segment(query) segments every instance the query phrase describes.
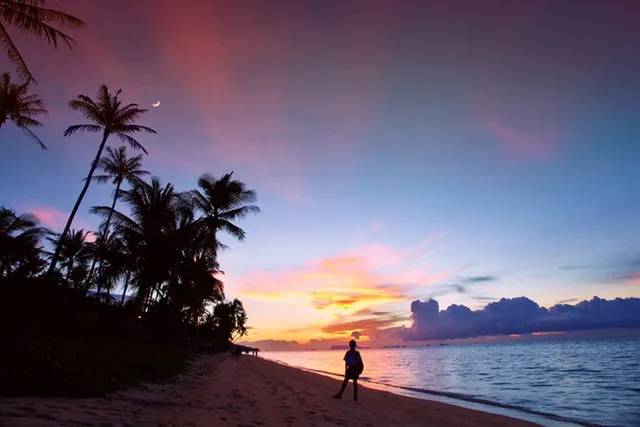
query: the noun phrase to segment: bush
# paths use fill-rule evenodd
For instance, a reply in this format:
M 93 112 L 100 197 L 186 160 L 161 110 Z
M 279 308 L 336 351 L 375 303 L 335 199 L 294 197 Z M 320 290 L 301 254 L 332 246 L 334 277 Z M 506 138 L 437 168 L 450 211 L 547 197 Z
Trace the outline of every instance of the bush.
M 142 322 L 131 308 L 122 308 L 101 303 L 95 299 L 85 297 L 81 292 L 49 283 L 43 280 L 32 280 L 21 284 L 3 284 L 0 288 L 0 334 L 2 341 L 0 348 L 0 395 L 61 396 L 85 397 L 98 396 L 144 382 L 163 381 L 184 370 L 192 354 L 185 348 L 167 346 L 141 338 Z

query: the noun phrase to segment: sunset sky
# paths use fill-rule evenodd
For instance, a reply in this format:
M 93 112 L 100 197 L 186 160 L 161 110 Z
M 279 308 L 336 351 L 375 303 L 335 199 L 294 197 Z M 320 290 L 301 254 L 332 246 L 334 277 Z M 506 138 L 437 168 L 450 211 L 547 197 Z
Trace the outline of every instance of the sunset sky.
M 435 297 L 443 309 L 454 302 L 476 309 L 498 298 L 525 296 L 545 306 L 589 298 L 640 297 L 640 1 L 573 1 L 281 0 L 187 1 L 169 0 L 48 0 L 48 4 L 86 20 L 88 27 L 71 34 L 79 41 L 73 53 L 12 33 L 39 83 L 35 88 L 51 111 L 38 135 L 51 148 L 46 153 L 9 124 L 0 130 L 0 204 L 37 214 L 45 225 L 61 231 L 100 141 L 93 133 L 62 138 L 66 126 L 83 122 L 82 116 L 67 109 L 67 102 L 80 93 L 94 96 L 100 82 L 123 90 L 122 99 L 151 109 L 140 123 L 155 128 L 159 134 L 139 137 L 150 153 L 144 166 L 181 190 L 193 189 L 201 172 L 220 175 L 229 171 L 257 191 L 262 213 L 241 223 L 248 235 L 244 244 L 222 236 L 231 250 L 220 256 L 227 296 L 243 300 L 252 326 L 248 340 L 347 339 L 354 330 L 367 339 L 390 327 L 410 324 L 410 302 Z M 91 185 L 73 227 L 96 227 L 99 221 L 87 209 L 110 200 L 111 186 Z M 14 69 L 2 54 L 1 71 Z

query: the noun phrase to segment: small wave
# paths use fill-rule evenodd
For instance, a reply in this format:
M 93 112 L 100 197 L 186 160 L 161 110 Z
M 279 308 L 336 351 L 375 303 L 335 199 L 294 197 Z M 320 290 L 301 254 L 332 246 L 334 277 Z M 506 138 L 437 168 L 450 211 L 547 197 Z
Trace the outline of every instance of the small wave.
M 577 373 L 581 374 L 590 373 L 601 373 L 601 371 L 600 370 L 585 368 L 573 368 L 569 369 L 560 370 L 557 372 L 566 373 Z

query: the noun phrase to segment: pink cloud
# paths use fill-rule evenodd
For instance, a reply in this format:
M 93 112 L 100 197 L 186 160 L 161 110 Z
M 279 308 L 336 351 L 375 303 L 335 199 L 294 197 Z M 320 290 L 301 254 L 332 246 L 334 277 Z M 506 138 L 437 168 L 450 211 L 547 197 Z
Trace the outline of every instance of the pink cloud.
M 510 157 L 522 160 L 543 160 L 555 156 L 560 150 L 564 141 L 564 130 L 569 104 L 565 98 L 559 98 L 557 92 L 552 88 L 542 87 L 538 92 L 532 93 L 529 86 L 522 84 L 522 77 L 514 74 L 499 74 L 481 81 L 471 81 L 467 95 L 472 116 L 480 125 Z
M 69 215 L 69 213 L 52 206 L 43 205 L 38 203 L 28 203 L 24 204 L 19 204 L 18 210 L 22 212 L 29 212 L 35 215 L 41 223 L 43 225 L 57 232 L 61 232 L 63 230 Z M 91 230 L 92 227 L 83 219 L 76 217 L 72 225 L 72 228 L 79 229 L 83 229 L 87 231 Z M 87 241 L 95 241 L 95 237 L 92 232 L 87 237 Z
M 553 134 L 535 133 L 526 132 L 519 129 L 507 126 L 495 120 L 486 120 L 484 124 L 494 137 L 506 148 L 529 158 L 535 159 L 548 157 L 553 154 L 559 142 L 557 136 Z
M 56 208 L 48 206 L 35 206 L 30 208 L 27 208 L 27 210 L 35 215 L 40 221 L 44 225 L 50 228 L 54 229 L 63 228 L 68 218 L 68 214 Z

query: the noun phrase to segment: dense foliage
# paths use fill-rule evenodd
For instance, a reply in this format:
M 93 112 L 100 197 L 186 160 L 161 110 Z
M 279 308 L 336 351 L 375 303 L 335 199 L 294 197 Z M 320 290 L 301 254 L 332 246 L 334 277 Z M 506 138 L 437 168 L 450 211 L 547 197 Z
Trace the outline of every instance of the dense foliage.
M 62 291 L 51 291 L 58 288 L 73 290 L 74 298 L 93 299 L 91 303 L 118 307 L 121 315 L 135 321 L 130 325 L 119 325 L 125 329 L 139 329 L 144 324 L 144 338 L 154 343 L 210 347 L 223 346 L 233 338 L 246 333 L 246 314 L 239 300 L 226 302 L 223 283 L 216 277 L 219 267 L 216 255 L 222 244 L 219 239 L 220 230 L 230 230 L 238 238 L 244 238 L 244 231 L 235 224 L 235 220 L 260 209 L 250 203 L 255 200 L 255 194 L 229 174 L 220 178 L 204 175 L 200 178 L 201 190 L 178 192 L 171 183 L 164 184 L 155 175 L 147 181 L 138 176 L 125 183 L 111 167 L 110 159 L 114 152 L 110 150 L 108 156 L 100 163 L 106 175 L 112 174 L 118 188 L 111 206 L 93 206 L 91 212 L 106 219 L 98 232 L 71 229 L 61 246 L 53 277 L 44 276 L 44 269 L 52 254 L 45 247 L 55 247 L 61 243 L 61 236 L 43 227 L 34 215 L 0 207 L 0 295 L 11 293 L 14 298 L 2 298 L 7 301 L 22 297 L 31 305 L 45 291 L 48 297 L 43 303 L 52 304 L 56 299 L 69 297 Z M 15 292 L 15 287 L 29 290 L 23 295 Z M 126 158 L 126 148 L 122 147 L 117 151 Z M 2 312 L 15 311 L 13 303 Z M 88 304 L 77 299 L 77 305 Z M 128 332 L 120 328 L 119 334 Z M 123 206 L 116 209 L 116 202 Z
M 121 105 L 118 99 L 119 91 L 112 95 L 103 84 L 100 89 L 94 111 L 89 97 L 77 98 L 87 104 L 96 124 L 84 129 L 104 133 L 98 153 L 106 146 L 105 156 L 96 158 L 64 231 L 57 234 L 43 226 L 35 215 L 0 206 L 0 332 L 5 339 L 0 356 L 0 394 L 96 395 L 152 378 L 163 378 L 184 366 L 187 350 L 218 351 L 227 349 L 234 340 L 247 333 L 247 316 L 240 300 L 226 301 L 223 284 L 219 277 L 218 251 L 228 247 L 219 240 L 222 232 L 242 241 L 246 234 L 237 221 L 260 210 L 254 203 L 257 195 L 229 173 L 219 177 L 204 173 L 197 181 L 197 189 L 180 191 L 142 168 L 143 155 L 129 156 L 125 145 L 114 149 L 105 145 L 109 135 L 115 135 L 134 148 L 145 150 L 129 134 L 138 131 L 154 131 L 133 123 L 143 112 L 135 104 Z M 114 184 L 114 195 L 108 205 L 91 207 L 90 212 L 103 220 L 98 230 L 72 229 L 71 224 L 90 181 Z

